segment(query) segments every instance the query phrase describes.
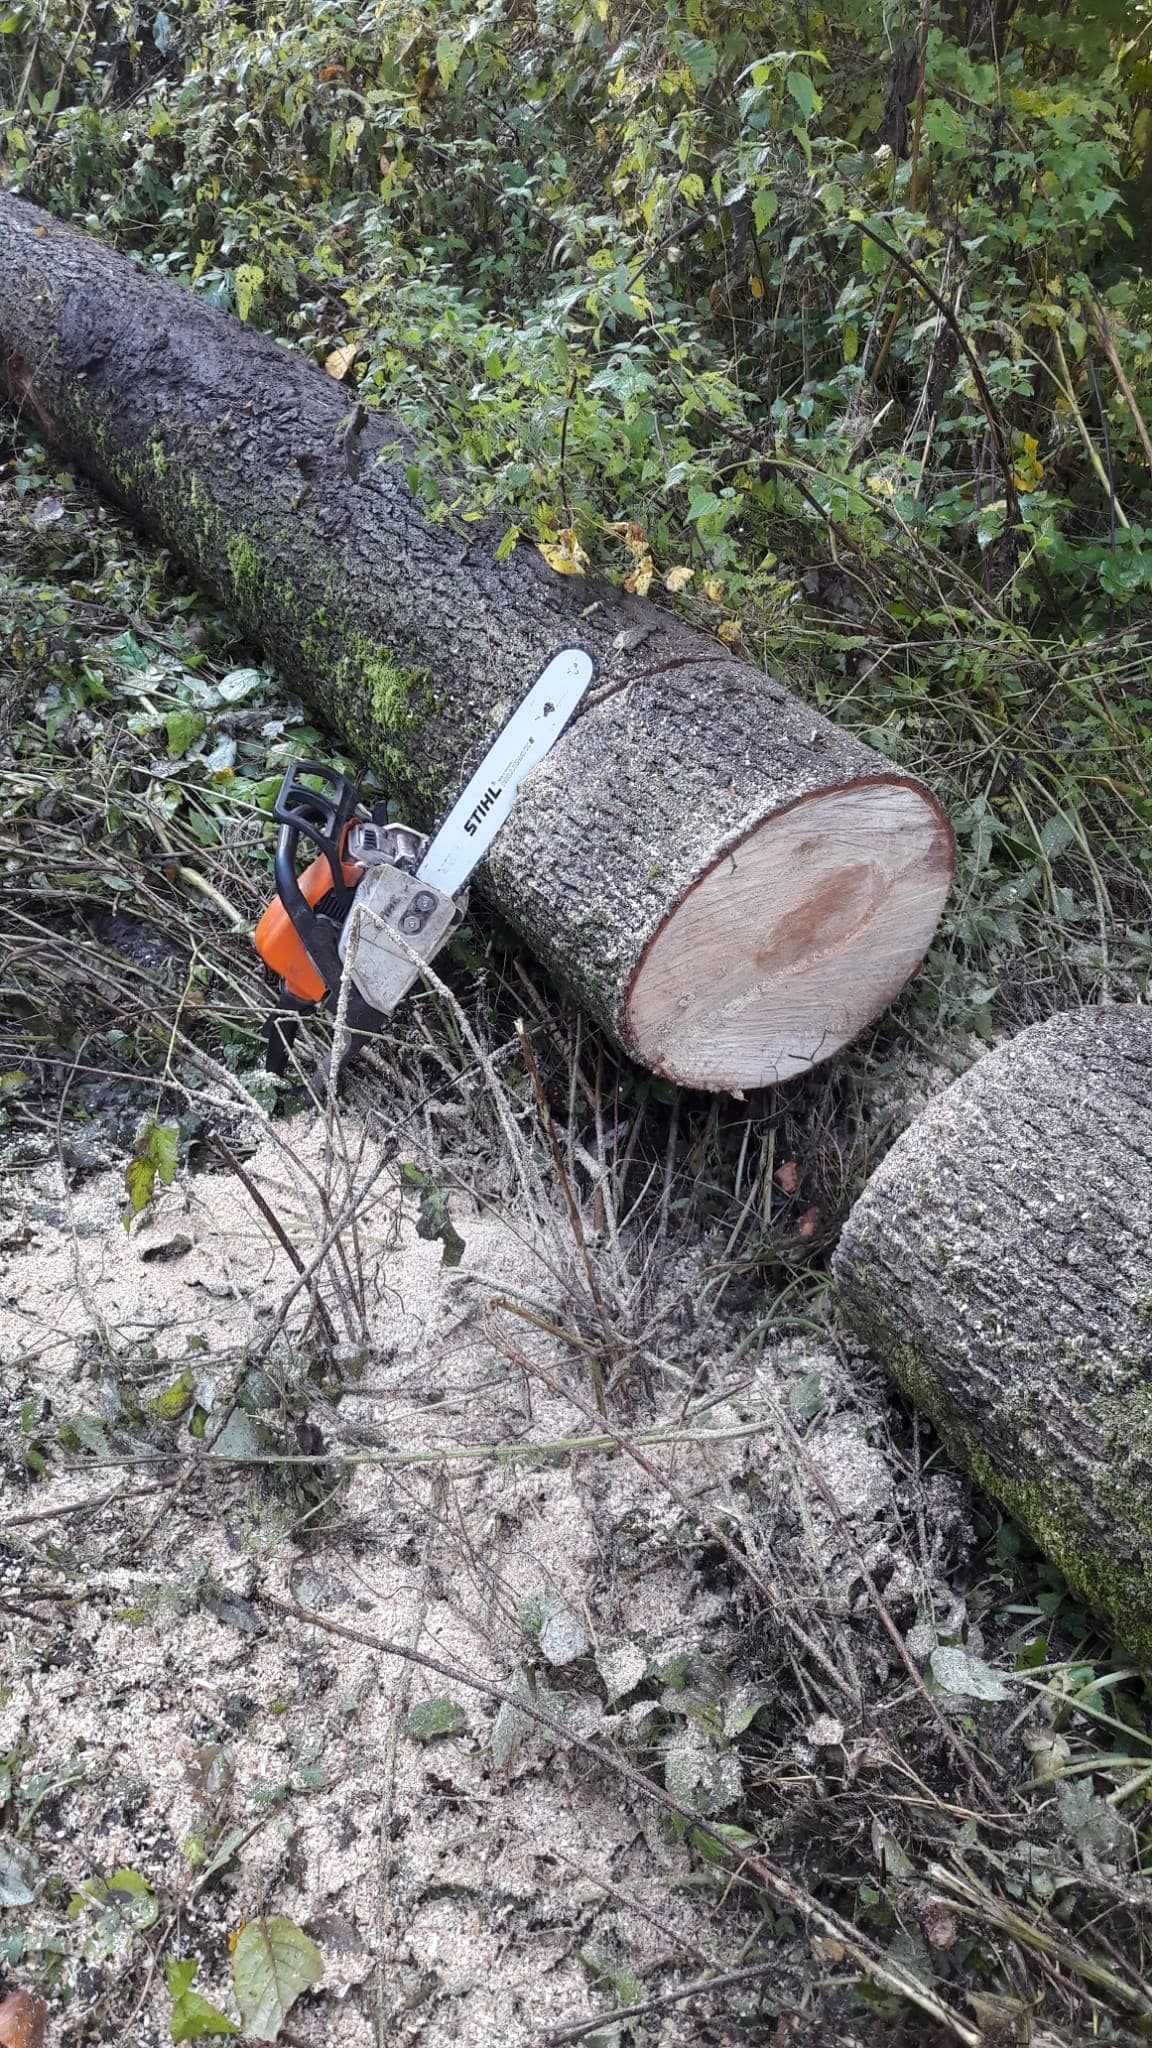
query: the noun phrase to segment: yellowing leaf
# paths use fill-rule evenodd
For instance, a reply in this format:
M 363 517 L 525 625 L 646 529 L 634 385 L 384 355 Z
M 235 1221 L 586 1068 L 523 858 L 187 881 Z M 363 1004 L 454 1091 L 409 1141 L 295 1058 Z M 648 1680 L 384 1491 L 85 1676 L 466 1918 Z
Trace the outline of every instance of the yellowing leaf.
M 237 265 L 234 275 L 235 307 L 240 319 L 245 322 L 265 282 L 265 273 L 260 266 L 248 263 Z
M 635 521 L 617 521 L 608 523 L 606 530 L 614 536 L 620 538 L 631 553 L 639 560 L 648 554 L 647 536 L 643 527 Z
M 642 597 L 646 597 L 654 575 L 654 564 L 650 554 L 645 553 L 637 562 L 634 570 L 625 580 L 624 587 L 627 592 Z
M 359 353 L 360 344 L 358 341 L 335 348 L 325 359 L 324 368 L 328 375 L 338 382 L 344 379 Z
M 741 636 L 741 623 L 737 620 L 729 619 L 722 622 L 717 630 L 719 639 L 727 646 L 731 646 L 738 642 Z
M 753 274 L 749 280 L 749 288 L 752 298 L 758 302 L 764 298 L 764 286 L 762 280 L 758 274 Z
M 133 1156 L 126 1165 L 124 1178 L 129 1200 L 129 1219 L 147 1206 L 154 1193 L 157 1179 L 165 1186 L 171 1185 L 175 1178 L 178 1161 L 179 1131 L 177 1125 L 159 1125 L 153 1117 L 144 1120 L 137 1134 Z
M 1020 493 L 1026 494 L 1037 489 L 1044 480 L 1044 467 L 1038 458 L 1038 442 L 1035 436 L 1024 434 L 1023 438 L 1023 452 L 1016 457 L 1013 473 L 1014 481 Z
M 814 1934 L 809 1937 L 810 1946 L 815 1956 L 824 1964 L 837 1965 L 845 1960 L 848 1952 L 842 1943 L 832 1937 Z
M 692 568 L 684 566 L 675 566 L 668 571 L 664 579 L 664 586 L 671 594 L 676 594 L 684 590 L 694 577 L 695 572 Z
M 722 580 L 714 576 L 705 580 L 703 590 L 705 596 L 711 603 L 722 603 L 724 598 L 724 588 Z
M 565 528 L 561 532 L 556 542 L 537 542 L 538 551 L 555 574 L 583 576 L 588 558 L 578 539 L 574 529 Z

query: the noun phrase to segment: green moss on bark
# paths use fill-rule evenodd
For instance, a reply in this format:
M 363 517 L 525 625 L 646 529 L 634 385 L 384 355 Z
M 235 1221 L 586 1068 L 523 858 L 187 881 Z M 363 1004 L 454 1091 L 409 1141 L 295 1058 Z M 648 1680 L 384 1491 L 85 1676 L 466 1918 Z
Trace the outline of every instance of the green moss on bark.
M 1142 1429 L 1152 1444 L 1152 1396 L 1115 1403 L 1117 1458 L 1103 1467 L 1093 1516 L 1079 1487 L 1057 1474 L 1029 1472 L 1018 1455 L 1010 1471 L 994 1460 L 945 1392 L 934 1369 L 914 1345 L 894 1342 L 887 1328 L 866 1328 L 858 1313 L 855 1320 L 908 1399 L 931 1420 L 952 1457 L 988 1496 L 997 1502 L 1061 1571 L 1071 1588 L 1113 1626 L 1117 1638 L 1142 1665 L 1152 1669 L 1152 1496 L 1126 1467 L 1134 1440 Z
M 154 436 L 146 445 L 110 447 L 106 460 L 109 481 L 123 498 L 148 510 L 160 528 L 180 527 L 185 556 L 197 566 L 208 585 L 218 589 L 225 574 L 238 618 L 246 625 L 256 622 L 271 655 L 284 654 L 289 671 L 301 656 L 335 729 L 410 807 L 414 823 L 430 823 L 446 794 L 439 776 L 430 772 L 412 743 L 436 711 L 428 671 L 401 665 L 387 646 L 364 632 L 362 622 L 340 598 L 325 567 L 312 568 L 303 556 L 304 575 L 296 582 L 285 574 L 272 510 L 267 510 L 258 527 L 235 531 L 194 466 L 175 467 L 160 436 Z M 114 440 L 100 424 L 101 443 Z
M 245 535 L 230 535 L 226 542 L 227 561 L 233 589 L 240 600 L 252 598 L 260 588 L 263 580 L 263 572 L 259 557 L 250 540 Z

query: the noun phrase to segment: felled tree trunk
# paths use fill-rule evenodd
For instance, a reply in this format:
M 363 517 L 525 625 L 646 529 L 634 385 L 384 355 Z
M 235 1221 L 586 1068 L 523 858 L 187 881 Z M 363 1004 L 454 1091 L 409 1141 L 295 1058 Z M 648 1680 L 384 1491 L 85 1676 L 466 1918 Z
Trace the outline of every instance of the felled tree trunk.
M 919 784 L 664 610 L 550 571 L 530 545 L 497 564 L 491 537 L 429 520 L 408 485 L 413 452 L 397 422 L 373 413 L 360 425 L 348 393 L 297 354 L 21 202 L 0 195 L 0 382 L 42 431 L 178 554 L 349 743 L 390 777 L 423 826 L 431 823 L 544 664 L 563 646 L 583 646 L 595 659 L 600 693 L 529 782 L 489 861 L 485 886 L 539 955 L 631 1055 L 681 1084 L 738 1091 L 802 1072 L 849 1040 L 894 997 L 929 945 L 951 877 L 952 835 L 937 803 Z
M 987 1057 L 930 1105 L 890 1151 L 850 1215 L 833 1266 L 851 1320 L 911 1399 L 933 1420 L 952 1454 L 1036 1541 L 1087 1601 L 1106 1614 L 1135 1654 L 1152 1660 L 1152 1010 L 1136 1006 L 1087 1010 L 1036 1025 Z

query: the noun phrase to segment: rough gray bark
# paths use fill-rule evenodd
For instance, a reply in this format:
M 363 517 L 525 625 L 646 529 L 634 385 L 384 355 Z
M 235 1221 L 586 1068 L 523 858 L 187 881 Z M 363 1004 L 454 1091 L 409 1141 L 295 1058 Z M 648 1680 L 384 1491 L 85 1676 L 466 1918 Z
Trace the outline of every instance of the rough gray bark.
M 771 1081 L 828 1056 L 892 998 L 926 946 L 951 874 L 951 834 L 937 804 L 916 782 L 661 609 L 550 571 L 530 547 L 496 564 L 490 537 L 468 537 L 426 519 L 406 483 L 407 437 L 394 421 L 375 413 L 349 438 L 350 395 L 300 356 L 20 201 L 0 195 L 0 386 L 54 442 L 190 566 L 347 741 L 391 777 L 421 825 L 430 825 L 530 682 L 560 646 L 581 645 L 595 658 L 601 692 L 529 784 L 489 863 L 485 886 L 550 968 L 627 1050 L 685 1084 L 721 1088 Z M 794 1054 L 781 1055 L 766 1024 L 763 1072 L 745 1046 L 740 1071 L 708 1044 L 711 1019 L 731 1010 L 748 1038 L 781 975 L 770 915 L 717 932 L 723 972 L 700 955 L 692 1029 L 666 1041 L 649 1019 L 639 1037 L 631 1010 L 650 949 L 701 881 L 734 856 L 764 822 L 829 789 L 859 794 L 843 826 L 848 873 L 862 879 L 853 932 L 866 948 L 877 896 L 901 879 L 871 952 L 888 948 L 854 1011 L 823 1017 L 821 986 L 808 1004 Z M 835 948 L 844 914 L 829 884 L 810 914 L 791 911 L 785 946 L 820 960 Z M 727 956 L 772 960 L 773 990 L 726 985 Z M 862 865 L 879 830 L 903 847 L 918 833 L 915 874 L 885 858 Z M 871 821 L 871 793 L 900 797 L 884 828 Z
M 1085 1599 L 1105 1613 L 1137 1656 L 1152 1659 L 1152 1009 L 1130 1006 L 1081 1011 L 1034 1026 L 988 1056 L 931 1104 L 893 1147 L 851 1213 L 833 1265 L 849 1317 L 912 1400 L 932 1418 L 952 1453 L 1036 1540 Z

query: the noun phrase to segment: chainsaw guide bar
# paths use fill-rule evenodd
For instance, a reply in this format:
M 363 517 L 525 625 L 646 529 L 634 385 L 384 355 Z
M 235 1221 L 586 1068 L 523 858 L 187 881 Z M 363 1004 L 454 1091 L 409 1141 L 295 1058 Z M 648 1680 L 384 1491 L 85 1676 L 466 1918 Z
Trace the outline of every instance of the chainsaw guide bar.
M 279 1002 L 267 1026 L 268 1071 L 284 1074 L 300 1015 L 338 1005 L 345 973 L 349 980 L 345 1013 L 351 1031 L 377 1032 L 460 924 L 467 904 L 467 883 L 509 816 L 522 783 L 559 737 L 591 683 L 595 664 L 582 649 L 567 649 L 553 658 L 508 720 L 432 839 L 389 819 L 387 802 L 368 808 L 353 783 L 322 763 L 297 760 L 286 774 L 273 811 L 280 828 L 275 857 L 276 897 L 260 919 L 253 937 L 257 950 L 279 987 Z M 296 871 L 301 839 L 314 846 L 317 856 L 302 874 Z

